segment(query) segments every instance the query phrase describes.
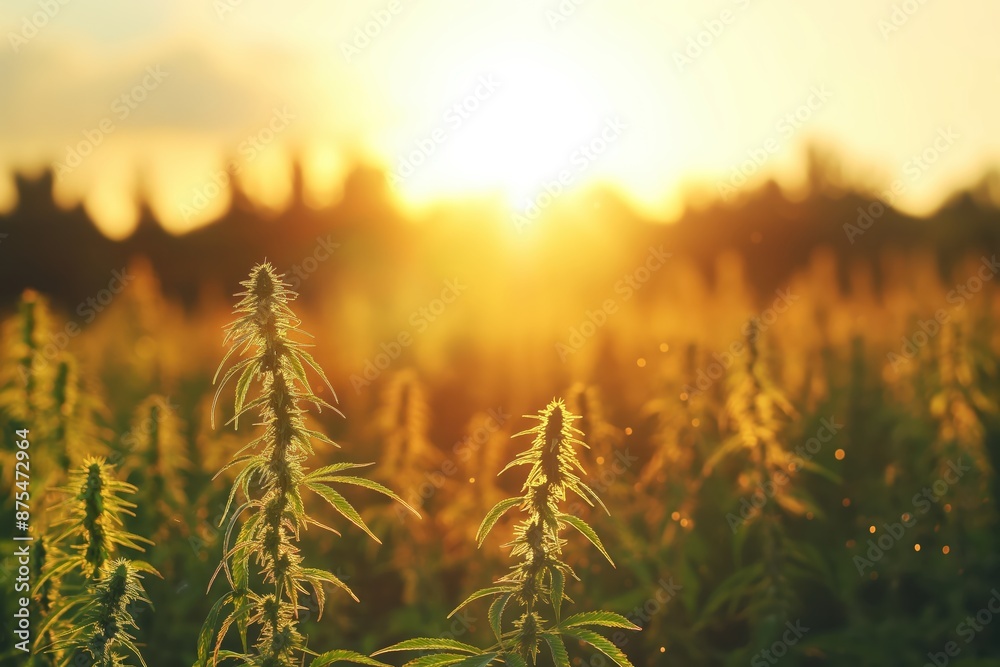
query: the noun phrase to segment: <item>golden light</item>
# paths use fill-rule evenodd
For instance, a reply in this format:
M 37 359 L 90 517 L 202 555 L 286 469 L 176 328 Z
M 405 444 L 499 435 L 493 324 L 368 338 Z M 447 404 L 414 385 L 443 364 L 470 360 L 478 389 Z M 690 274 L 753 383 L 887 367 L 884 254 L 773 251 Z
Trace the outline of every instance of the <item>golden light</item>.
M 391 156 L 390 171 L 399 177 L 396 190 L 405 203 L 425 203 L 443 195 L 465 195 L 478 192 L 501 192 L 514 210 L 524 209 L 540 198 L 545 205 L 545 193 L 556 198 L 598 177 L 600 156 L 613 150 L 622 133 L 607 130 L 612 111 L 606 96 L 584 67 L 563 56 L 549 43 L 516 43 L 464 57 L 461 63 L 450 63 L 447 89 L 435 97 L 448 101 L 437 109 L 427 109 L 424 129 L 409 121 L 384 151 Z M 427 106 L 427 95 L 415 97 L 411 103 Z

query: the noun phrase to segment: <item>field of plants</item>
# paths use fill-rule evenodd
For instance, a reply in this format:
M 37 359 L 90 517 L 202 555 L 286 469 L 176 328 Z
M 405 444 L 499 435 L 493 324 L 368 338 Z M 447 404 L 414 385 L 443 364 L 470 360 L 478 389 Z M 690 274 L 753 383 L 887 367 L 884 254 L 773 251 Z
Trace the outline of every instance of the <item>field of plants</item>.
M 242 279 L 183 303 L 163 291 L 150 264 L 137 259 L 78 307 L 29 289 L 5 312 L 0 373 L 2 590 L 0 663 L 40 665 L 327 665 L 341 662 L 418 667 L 732 665 L 991 665 L 1000 651 L 1000 534 L 996 469 L 1000 462 L 1000 297 L 997 256 L 972 253 L 946 266 L 919 251 L 883 253 L 845 266 L 819 249 L 776 290 L 752 289 L 739 254 L 720 253 L 708 274 L 663 246 L 611 243 L 585 234 L 575 241 L 553 240 L 524 251 L 453 241 L 370 263 L 371 248 L 346 245 L 310 272 L 250 261 Z

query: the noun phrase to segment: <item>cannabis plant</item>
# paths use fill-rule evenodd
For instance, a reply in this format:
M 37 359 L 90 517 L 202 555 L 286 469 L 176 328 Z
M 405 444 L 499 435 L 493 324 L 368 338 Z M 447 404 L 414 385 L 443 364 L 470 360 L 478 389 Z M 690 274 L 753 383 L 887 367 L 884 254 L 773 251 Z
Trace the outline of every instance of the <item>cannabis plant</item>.
M 381 493 L 405 505 L 395 493 L 380 484 L 345 472 L 372 464 L 336 463 L 309 470 L 305 464 L 313 452 L 312 441 L 335 445 L 327 436 L 306 426 L 306 404 L 339 411 L 312 392 L 305 369 L 310 367 L 337 400 L 329 381 L 304 344 L 291 338 L 291 334 L 306 335 L 288 304 L 295 296 L 268 262 L 254 267 L 236 308 L 237 319 L 226 329 L 225 342 L 230 346 L 215 377 L 219 384 L 215 400 L 229 381 L 236 379 L 233 424 L 250 411 L 256 411 L 264 431 L 239 451 L 223 469 L 239 468 L 224 510 L 223 557 L 216 575 L 223 570 L 231 590 L 215 603 L 198 641 L 198 663 L 205 666 L 229 658 L 244 664 L 270 667 L 300 665 L 310 652 L 299 626 L 300 596 L 311 589 L 321 614 L 325 603 L 324 584 L 332 584 L 358 599 L 344 582 L 327 570 L 304 566 L 298 545 L 301 532 L 310 526 L 333 531 L 306 512 L 302 492 L 309 491 L 378 542 L 356 509 L 333 486 L 337 484 L 360 486 Z M 320 667 L 340 659 L 378 666 L 377 660 L 349 651 L 333 651 L 316 657 L 310 665 Z M 243 650 L 223 651 L 222 644 L 235 625 Z M 247 398 L 255 380 L 261 388 L 256 396 Z M 249 513 L 232 541 L 235 528 L 244 513 Z M 222 372 L 232 356 L 244 357 Z M 225 608 L 229 608 L 216 634 L 217 621 Z M 251 645 L 249 635 L 251 626 L 258 629 Z M 251 562 L 257 566 L 258 573 L 251 572 Z M 238 494 L 242 501 L 233 509 Z
M 97 667 L 125 667 L 128 654 L 134 655 L 142 665 L 146 665 L 130 631 L 138 627 L 133 615 L 138 602 L 150 603 L 142 586 L 140 572 L 157 572 L 145 563 L 121 558 L 104 562 L 96 579 L 88 586 L 86 591 L 69 599 L 66 606 L 74 611 L 67 615 L 66 622 L 69 630 L 56 638 L 53 648 L 66 656 L 65 665 L 88 664 Z M 90 658 L 84 664 L 80 657 Z
M 818 564 L 824 560 L 812 545 L 790 538 L 786 524 L 786 516 L 822 515 L 820 510 L 796 481 L 800 470 L 808 470 L 837 481 L 836 477 L 806 456 L 798 456 L 787 443 L 786 426 L 799 415 L 779 388 L 770 379 L 761 350 L 758 330 L 752 321 L 748 327 L 744 364 L 736 367 L 729 378 L 728 396 L 725 408 L 732 434 L 706 462 L 703 472 L 708 476 L 722 459 L 736 456 L 744 467 L 742 474 L 743 507 L 725 517 L 735 536 L 734 546 L 738 559 L 748 558 L 749 564 L 742 566 L 716 589 L 706 603 L 703 614 L 706 618 L 724 606 L 750 619 L 756 634 L 755 642 L 759 647 L 770 643 L 776 630 L 786 622 L 796 603 L 793 578 L 807 577 L 816 578 Z M 756 549 L 749 558 L 746 553 L 748 545 Z M 746 506 L 752 502 L 753 512 L 746 512 Z
M 186 504 L 184 472 L 191 468 L 186 453 L 187 442 L 182 431 L 183 424 L 165 396 L 153 395 L 144 400 L 136 410 L 131 431 L 122 441 L 129 454 L 125 459 L 125 468 L 140 489 L 139 518 L 138 525 L 156 524 L 158 517 L 176 516 L 184 511 Z M 159 541 L 166 539 L 176 522 L 162 522 L 154 537 Z
M 18 315 L 6 324 L 6 338 L 11 342 L 4 349 L 4 362 L 0 367 L 0 409 L 18 428 L 35 427 L 34 420 L 45 402 L 44 389 L 51 379 L 51 368 L 41 353 L 42 348 L 50 335 L 51 315 L 46 299 L 32 290 L 26 290 L 22 295 L 18 308 Z
M 49 534 L 39 544 L 39 574 L 32 593 L 46 614 L 39 628 L 35 651 L 48 653 L 58 665 L 62 659 L 73 659 L 77 652 L 86 650 L 99 665 L 124 665 L 122 659 L 113 649 L 120 645 L 132 650 L 131 639 L 124 630 L 131 622 L 121 626 L 123 634 L 110 633 L 119 621 L 126 621 L 122 616 L 101 616 L 107 645 L 98 652 L 83 629 L 93 626 L 95 610 L 107 601 L 108 590 L 117 591 L 119 579 L 125 584 L 136 579 L 135 571 L 156 572 L 153 568 L 139 561 L 124 561 L 117 555 L 121 546 L 142 552 L 142 544 L 151 542 L 124 529 L 123 515 L 131 515 L 135 505 L 121 496 L 137 491 L 134 486 L 115 478 L 113 470 L 102 458 L 88 457 L 79 469 L 71 471 L 68 484 L 59 490 L 68 497 L 50 509 L 62 517 L 52 524 Z M 118 566 L 124 566 L 127 570 L 119 573 Z
M 51 509 L 62 514 L 62 518 L 52 524 L 54 544 L 66 552 L 43 576 L 36 585 L 41 586 L 49 577 L 60 577 L 76 571 L 88 579 L 96 579 L 106 561 L 116 556 L 120 546 L 143 551 L 141 543 L 152 544 L 149 540 L 124 530 L 123 515 L 134 516 L 135 505 L 121 496 L 136 494 L 136 487 L 115 477 L 113 469 L 103 458 L 88 457 L 80 468 L 71 471 L 68 485 L 58 490 L 69 497 Z
M 579 477 L 584 471 L 576 455 L 575 445 L 588 446 L 575 436 L 583 434 L 571 424 L 579 417 L 569 412 L 562 400 L 554 400 L 537 415 L 525 415 L 539 421 L 538 425 L 514 436 L 533 435 L 532 445 L 516 457 L 500 473 L 517 466 L 529 466 L 521 495 L 500 501 L 488 513 L 479 528 L 477 539 L 479 547 L 503 515 L 517 506 L 525 516 L 514 530 L 514 539 L 510 544 L 512 557 L 520 560 L 505 577 L 469 596 L 451 615 L 479 598 L 493 598 L 487 616 L 497 642 L 484 650 L 452 639 L 422 638 L 407 640 L 381 650 L 374 655 L 397 651 L 433 651 L 406 663 L 408 667 L 437 667 L 456 664 L 466 667 L 483 667 L 497 660 L 515 667 L 534 665 L 543 642 L 557 667 L 569 667 L 571 660 L 563 637 L 591 645 L 620 666 L 631 667 L 628 658 L 616 645 L 589 627 L 596 626 L 640 630 L 623 616 L 607 611 L 585 612 L 563 617 L 562 602 L 570 600 L 564 591 L 567 577 L 579 580 L 572 568 L 561 557 L 565 542 L 559 534 L 567 525 L 580 532 L 614 565 L 599 537 L 585 521 L 560 510 L 570 491 L 592 507 L 596 504 L 607 510 L 596 494 Z M 505 624 L 505 614 L 514 620 Z

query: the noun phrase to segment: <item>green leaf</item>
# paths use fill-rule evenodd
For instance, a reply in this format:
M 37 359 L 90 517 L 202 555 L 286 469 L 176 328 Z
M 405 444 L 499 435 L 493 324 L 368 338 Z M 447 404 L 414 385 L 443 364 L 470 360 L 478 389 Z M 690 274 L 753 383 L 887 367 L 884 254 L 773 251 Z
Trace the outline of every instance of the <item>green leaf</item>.
M 305 475 L 303 482 L 314 481 L 318 478 L 335 474 L 343 470 L 367 467 L 374 465 L 374 463 L 363 463 L 363 464 L 343 462 L 325 466 L 312 471 Z
M 501 501 L 491 509 L 484 519 L 479 528 L 477 535 L 477 546 L 480 547 L 488 534 L 493 527 L 506 512 L 517 505 L 521 503 L 523 499 L 519 497 L 505 499 Z
M 353 506 L 338 492 L 322 483 L 314 482 L 308 482 L 304 484 L 311 490 L 324 499 L 336 510 L 343 516 L 363 530 L 378 543 L 381 544 L 380 540 L 368 527 Z
M 508 594 L 497 597 L 491 605 L 488 612 L 488 618 L 492 629 L 499 640 L 502 634 L 502 617 L 506 605 L 513 593 L 506 593 Z
M 343 581 L 333 574 L 327 571 L 321 569 L 308 567 L 302 569 L 302 577 L 317 586 L 324 581 L 331 583 L 345 591 L 358 603 L 359 600 L 352 591 Z
M 401 504 L 419 518 L 420 514 L 393 491 L 379 483 L 365 478 L 353 476 L 335 476 L 326 481 L 337 483 L 343 483 L 355 485 L 372 490 L 376 491 L 396 501 Z
M 208 667 L 213 645 L 212 639 L 215 632 L 218 621 L 219 615 L 224 607 L 231 601 L 232 593 L 226 593 L 223 597 L 219 598 L 210 610 L 199 634 L 197 645 L 197 661 L 194 667 Z
M 614 562 L 604 547 L 596 533 L 586 522 L 579 518 L 562 512 L 558 517 L 560 521 L 562 521 L 574 527 L 588 539 L 605 557 L 615 568 Z
M 294 353 L 314 370 L 323 381 L 330 391 L 334 401 L 338 401 L 336 393 L 326 376 L 324 371 L 309 353 L 298 348 Z
M 622 667 L 633 667 L 631 663 L 623 652 L 608 639 L 592 631 L 581 628 L 575 628 L 571 631 L 564 631 L 563 634 L 582 641 L 592 646 L 611 659 L 616 663 Z
M 403 667 L 445 667 L 461 661 L 465 659 L 465 655 L 450 653 L 441 653 L 422 656 L 412 660 L 404 664 Z
M 252 363 L 247 365 L 239 379 L 236 386 L 235 407 L 235 412 L 238 414 L 242 408 L 252 380 L 255 376 L 259 366 Z M 238 418 L 235 423 L 235 426 L 238 427 Z
M 565 575 L 559 567 L 552 567 L 550 571 L 551 580 L 550 591 L 550 597 L 554 612 L 557 624 L 560 618 L 561 610 L 561 606 L 564 596 Z
M 382 649 L 373 653 L 372 655 L 378 655 L 384 653 L 396 651 L 415 650 L 434 650 L 451 651 L 455 650 L 464 652 L 475 655 L 480 654 L 480 649 L 465 643 L 443 638 L 413 638 Z
M 513 590 L 511 586 L 495 586 L 482 589 L 472 594 L 453 610 L 448 616 L 449 619 L 462 608 L 474 600 L 492 595 L 504 593 Z
M 502 656 L 502 658 L 509 667 L 527 667 L 527 666 L 524 660 L 519 654 L 515 653 L 507 653 Z
M 485 667 L 497 657 L 497 652 L 484 653 L 486 654 L 477 655 L 466 658 L 459 662 L 455 663 L 455 667 Z
M 337 662 L 350 662 L 358 664 L 367 665 L 371 667 L 391 667 L 368 656 L 349 650 L 334 650 L 319 655 L 310 663 L 310 667 L 326 667 Z
M 593 625 L 608 627 L 620 628 L 632 630 L 641 630 L 641 627 L 637 626 L 631 622 L 625 617 L 613 612 L 603 611 L 590 611 L 576 614 L 566 618 L 559 626 L 565 628 L 580 626 Z
M 542 635 L 549 648 L 553 658 L 556 667 L 570 667 L 569 655 L 560 635 L 546 633 Z

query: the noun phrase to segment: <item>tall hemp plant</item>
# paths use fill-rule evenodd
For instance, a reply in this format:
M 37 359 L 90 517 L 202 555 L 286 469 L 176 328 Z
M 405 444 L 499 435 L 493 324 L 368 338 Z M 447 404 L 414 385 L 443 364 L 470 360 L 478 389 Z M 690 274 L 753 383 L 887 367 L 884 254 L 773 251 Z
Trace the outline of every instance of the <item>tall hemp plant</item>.
M 571 567 L 561 559 L 565 542 L 559 535 L 567 525 L 581 532 L 613 564 L 599 537 L 585 521 L 560 510 L 569 490 L 593 507 L 595 503 L 607 510 L 596 494 L 579 477 L 584 471 L 576 455 L 575 445 L 588 446 L 575 436 L 583 434 L 571 424 L 579 418 L 568 411 L 562 400 L 554 400 L 536 415 L 525 415 L 539 421 L 538 425 L 514 436 L 533 435 L 532 445 L 516 457 L 500 473 L 517 466 L 530 466 L 520 496 L 502 500 L 487 514 L 478 531 L 477 541 L 480 548 L 492 529 L 506 512 L 517 506 L 525 516 L 514 530 L 510 556 L 521 559 L 505 577 L 471 595 L 448 616 L 453 615 L 470 603 L 481 598 L 493 598 L 488 613 L 488 620 L 497 641 L 485 650 L 453 639 L 423 638 L 410 639 L 378 651 L 374 655 L 400 651 L 432 652 L 406 662 L 406 667 L 484 667 L 496 661 L 515 667 L 535 664 L 543 642 L 557 667 L 569 667 L 571 662 L 564 638 L 591 645 L 621 667 L 632 667 L 628 658 L 615 644 L 589 627 L 596 626 L 634 630 L 641 629 L 619 614 L 605 611 L 584 612 L 564 617 L 562 611 L 563 601 L 571 601 L 564 591 L 567 577 L 579 580 Z
M 70 472 L 68 484 L 59 490 L 67 498 L 51 509 L 62 513 L 62 518 L 54 523 L 40 544 L 44 546 L 36 570 L 40 575 L 34 585 L 33 595 L 45 613 L 38 629 L 35 650 L 38 665 L 66 665 L 87 664 L 103 667 L 124 667 L 130 654 L 145 665 L 131 630 L 138 628 L 134 615 L 138 610 L 137 602 L 149 603 L 141 583 L 141 573 L 159 574 L 146 562 L 119 557 L 119 548 L 143 551 L 142 544 L 152 545 L 150 541 L 124 529 L 123 515 L 131 515 L 135 505 L 122 496 L 135 494 L 135 486 L 116 479 L 113 468 L 101 457 L 87 457 L 81 467 Z
M 230 590 L 212 607 L 198 641 L 198 664 L 205 666 L 230 658 L 244 665 L 267 667 L 290 667 L 304 664 L 306 655 L 314 656 L 310 667 L 322 667 L 341 660 L 370 665 L 383 664 L 354 651 L 336 650 L 318 655 L 309 649 L 299 623 L 300 597 L 311 589 L 321 614 L 325 603 L 324 584 L 332 584 L 358 599 L 345 583 L 329 571 L 304 565 L 299 546 L 301 532 L 312 526 L 340 534 L 311 517 L 306 511 L 302 492 L 308 490 L 378 542 L 355 508 L 333 486 L 338 483 L 375 490 L 408 507 L 396 494 L 381 484 L 344 472 L 373 464 L 336 463 L 309 470 L 305 463 L 313 454 L 313 440 L 336 446 L 326 435 L 305 426 L 305 404 L 340 412 L 311 391 L 305 368 L 312 368 L 337 400 L 331 384 L 304 344 L 291 338 L 291 334 L 306 335 L 288 304 L 297 296 L 268 262 L 253 268 L 235 311 L 237 319 L 226 328 L 225 342 L 229 347 L 216 375 L 222 373 L 212 410 L 224 386 L 236 379 L 234 425 L 249 412 L 257 412 L 263 432 L 241 449 L 223 469 L 238 468 L 222 520 L 225 528 L 222 560 L 215 576 L 224 571 Z M 222 644 L 234 626 L 241 642 L 241 651 L 222 650 Z M 234 354 L 243 358 L 221 373 Z M 247 398 L 255 381 L 260 389 L 256 396 Z M 216 632 L 219 618 L 225 608 L 229 609 Z M 236 524 L 247 514 L 234 538 Z M 233 508 L 239 494 L 242 501 Z

